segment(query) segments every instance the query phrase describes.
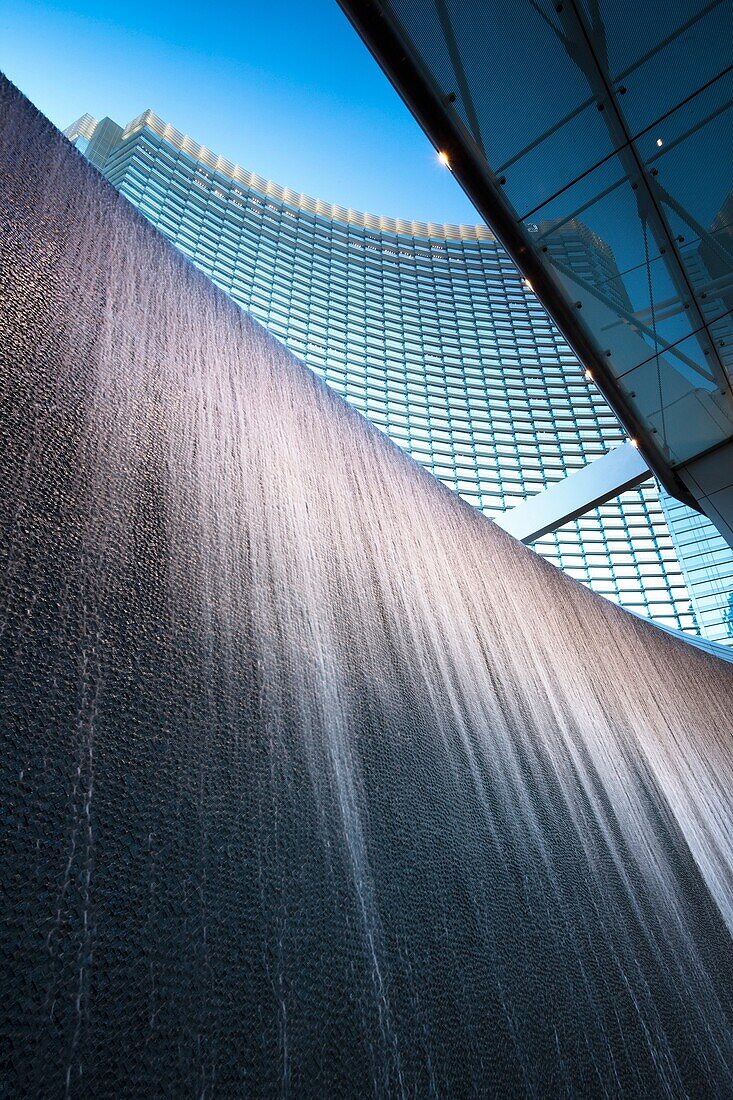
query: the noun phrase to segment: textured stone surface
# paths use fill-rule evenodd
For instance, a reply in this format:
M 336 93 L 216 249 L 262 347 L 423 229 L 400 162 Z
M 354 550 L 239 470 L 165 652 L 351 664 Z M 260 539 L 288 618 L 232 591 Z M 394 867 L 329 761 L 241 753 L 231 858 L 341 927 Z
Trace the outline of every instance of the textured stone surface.
M 313 1096 L 732 1096 L 731 670 L 594 597 L 488 523 L 407 459 L 178 256 L 12 88 L 2 83 L 0 110 L 0 380 L 1 652 L 3 859 L 2 1095 L 112 1097 Z

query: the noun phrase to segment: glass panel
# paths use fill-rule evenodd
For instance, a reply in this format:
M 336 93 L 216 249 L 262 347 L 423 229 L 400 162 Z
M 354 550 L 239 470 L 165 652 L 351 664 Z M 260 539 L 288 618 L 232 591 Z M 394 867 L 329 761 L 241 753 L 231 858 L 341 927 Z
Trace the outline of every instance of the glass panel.
M 728 390 L 722 391 L 714 384 L 695 380 L 694 374 L 680 370 L 680 361 L 666 355 L 650 360 L 624 375 L 622 380 L 629 397 L 642 417 L 647 420 L 670 461 L 676 465 L 728 439 L 733 432 L 733 407 Z M 693 359 L 697 354 L 701 343 L 694 334 L 675 348 L 685 359 Z
M 643 5 L 631 0 L 607 0 L 602 7 L 609 48 L 609 66 L 617 84 L 627 88 L 623 101 L 623 109 L 632 133 L 638 133 L 715 78 L 730 65 L 731 27 L 733 23 L 733 2 L 724 0 L 715 5 L 687 2 L 664 5 L 655 3 Z M 637 61 L 656 49 L 640 66 Z M 673 39 L 660 49 L 656 48 L 672 35 Z M 694 17 L 707 9 L 706 14 L 694 21 Z

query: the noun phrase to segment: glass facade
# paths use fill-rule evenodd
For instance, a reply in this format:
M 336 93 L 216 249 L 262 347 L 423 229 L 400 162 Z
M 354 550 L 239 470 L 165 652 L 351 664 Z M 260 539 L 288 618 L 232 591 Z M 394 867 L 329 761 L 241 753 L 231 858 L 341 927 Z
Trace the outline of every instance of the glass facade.
M 438 478 L 489 517 L 505 511 L 625 441 L 624 430 L 517 269 L 486 227 L 430 225 L 362 214 L 299 195 L 245 171 L 200 146 L 148 111 L 122 129 L 108 119 L 96 124 L 86 116 L 65 131 L 106 176 L 176 247 L 352 404 Z M 668 523 L 673 513 L 652 480 L 534 543 L 537 552 L 602 595 L 672 628 L 706 632 L 687 585 L 693 574 L 679 563 L 684 541 L 673 537 Z M 554 248 L 590 281 L 613 280 L 615 265 L 612 250 L 578 221 L 551 235 Z

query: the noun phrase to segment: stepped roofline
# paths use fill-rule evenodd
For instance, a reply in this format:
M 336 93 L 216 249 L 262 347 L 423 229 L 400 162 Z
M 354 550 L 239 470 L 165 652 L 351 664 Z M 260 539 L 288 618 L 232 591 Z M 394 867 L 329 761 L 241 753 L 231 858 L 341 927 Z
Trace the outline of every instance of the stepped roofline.
M 221 176 L 292 208 L 360 228 L 389 234 L 442 239 L 495 241 L 495 236 L 485 224 L 450 224 L 401 219 L 361 212 L 322 200 L 280 185 L 245 169 L 197 142 L 157 116 L 153 111 L 148 109 L 144 111 L 124 127 L 121 140 L 125 141 L 145 129 Z M 98 122 L 88 113 L 63 131 L 71 141 L 78 135 L 90 139 Z
M 100 121 L 89 113 L 85 113 L 68 127 L 63 130 L 63 133 L 71 142 L 80 136 L 90 141 Z

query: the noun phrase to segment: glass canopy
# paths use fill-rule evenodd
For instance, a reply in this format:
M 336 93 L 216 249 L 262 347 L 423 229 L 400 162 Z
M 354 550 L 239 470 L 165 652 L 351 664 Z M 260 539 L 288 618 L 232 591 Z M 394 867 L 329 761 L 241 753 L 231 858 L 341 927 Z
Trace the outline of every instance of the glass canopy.
M 708 513 L 730 542 L 733 537 L 733 133 L 733 0 L 633 3 L 629 0 L 511 0 L 506 4 L 453 0 L 342 0 L 344 8 L 462 185 L 507 248 L 668 489 Z

